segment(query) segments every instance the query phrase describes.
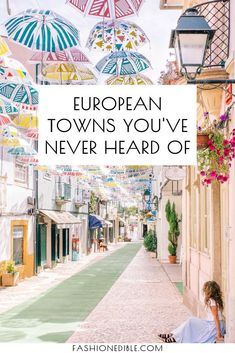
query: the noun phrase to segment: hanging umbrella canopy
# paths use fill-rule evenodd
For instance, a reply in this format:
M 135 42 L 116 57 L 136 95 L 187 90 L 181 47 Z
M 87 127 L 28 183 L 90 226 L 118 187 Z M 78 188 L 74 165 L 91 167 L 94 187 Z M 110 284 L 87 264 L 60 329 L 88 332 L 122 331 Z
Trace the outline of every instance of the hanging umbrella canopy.
M 60 83 L 73 82 L 75 83 L 83 81 L 91 81 L 96 82 L 96 78 L 93 72 L 83 65 L 74 64 L 68 63 L 66 63 L 61 64 L 51 64 L 46 66 L 43 70 L 43 74 L 41 74 L 38 78 L 44 81 L 55 83 L 56 82 Z
M 11 81 L 15 83 L 21 83 L 32 84 L 33 82 L 32 78 L 31 77 L 25 67 L 18 61 L 12 58 L 7 58 L 1 63 L 0 64 L 0 81 L 4 81 L 4 80 L 8 82 Z
M 138 75 L 130 76 L 112 76 L 108 79 L 106 80 L 106 84 L 109 85 L 152 85 L 153 83 L 149 78 L 143 75 L 139 74 Z
M 19 156 L 33 156 L 37 154 L 37 153 L 30 145 L 28 146 L 19 146 L 13 147 L 10 149 L 8 151 L 9 154 Z
M 68 3 L 77 9 L 85 15 L 89 15 L 98 17 L 107 18 L 117 19 L 133 15 L 137 15 L 144 0 L 118 0 L 120 1 L 114 0 L 68 0 Z
M 16 114 L 18 113 L 18 109 L 10 102 L 9 102 L 6 100 L 2 98 L 0 98 L 0 114 L 7 114 L 11 115 L 12 114 Z
M 142 29 L 134 23 L 125 21 L 104 21 L 96 24 L 91 31 L 86 45 L 90 49 L 95 49 L 105 51 L 128 50 L 136 50 L 147 42 L 148 38 Z
M 26 137 L 34 140 L 38 140 L 38 129 L 34 128 L 30 128 L 32 129 L 27 129 L 27 130 L 24 134 Z
M 121 75 L 131 75 L 136 74 L 147 69 L 147 68 L 151 67 L 149 60 L 141 54 L 136 52 L 129 52 L 121 51 L 119 52 L 115 52 L 106 56 L 97 63 L 96 68 L 99 72 L 106 74 Z
M 4 97 L 13 102 L 17 104 L 22 106 L 22 108 L 31 109 L 36 109 L 36 108 L 38 104 L 38 93 L 36 89 L 32 86 L 24 84 L 12 83 L 1 83 L 0 81 L 0 98 Z
M 4 126 L 12 123 L 12 122 L 11 118 L 7 115 L 3 114 L 0 114 L 0 126 Z
M 11 53 L 7 44 L 1 36 L 0 39 L 0 56 L 8 55 L 12 54 Z
M 12 40 L 24 46 L 33 50 L 37 50 L 47 52 L 54 52 L 73 47 L 79 44 L 79 33 L 75 26 L 66 19 L 51 10 L 29 9 L 15 16 L 13 16 L 4 24 L 8 35 Z
M 76 63 L 76 62 L 83 63 L 90 63 L 90 62 L 86 55 L 81 51 L 77 48 L 75 47 L 64 51 L 52 52 L 48 53 L 38 52 L 34 52 L 32 57 L 30 58 L 29 62 L 34 64 L 39 63 L 58 63 L 67 62 Z
M 13 138 L 17 136 L 18 135 L 18 131 L 15 127 L 7 125 L 4 125 L 0 126 L 0 136 L 4 138 Z
M 38 117 L 35 115 L 23 113 L 21 114 L 20 114 L 13 119 L 14 124 L 18 126 L 19 127 L 26 129 L 34 129 L 38 127 Z
M 18 159 L 18 161 L 23 163 L 25 164 L 36 165 L 34 166 L 38 165 L 38 159 L 34 156 L 20 156 Z

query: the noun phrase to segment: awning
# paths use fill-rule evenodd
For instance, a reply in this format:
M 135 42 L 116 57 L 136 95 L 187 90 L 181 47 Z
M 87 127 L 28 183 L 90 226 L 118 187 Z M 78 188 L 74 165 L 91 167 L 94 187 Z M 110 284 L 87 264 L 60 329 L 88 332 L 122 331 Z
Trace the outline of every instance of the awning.
M 40 210 L 40 213 L 49 218 L 57 224 L 60 225 L 62 224 L 67 225 L 77 224 L 81 223 L 81 220 L 76 217 L 69 212 L 52 211 L 48 210 Z
M 105 225 L 110 228 L 113 227 L 113 223 L 109 221 L 105 220 Z
M 94 214 L 90 214 L 89 217 L 89 228 L 92 229 L 103 228 L 105 226 L 105 222 L 103 218 L 99 216 Z

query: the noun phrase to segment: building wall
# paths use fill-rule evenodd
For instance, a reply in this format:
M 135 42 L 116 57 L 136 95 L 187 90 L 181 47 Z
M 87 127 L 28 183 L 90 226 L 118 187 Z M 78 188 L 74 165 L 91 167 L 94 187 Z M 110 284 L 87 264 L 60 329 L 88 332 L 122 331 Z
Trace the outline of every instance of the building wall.
M 0 168 L 1 181 L 2 187 L 1 191 L 4 192 L 4 198 L 1 199 L 2 204 L 0 208 L 0 235 L 1 239 L 0 244 L 0 263 L 3 266 L 6 261 L 13 260 L 13 226 L 23 226 L 24 232 L 23 242 L 24 246 L 23 262 L 23 266 L 17 266 L 21 278 L 33 276 L 34 271 L 34 238 L 35 234 L 34 230 L 35 222 L 35 217 L 32 215 L 28 215 L 28 210 L 34 207 L 33 205 L 29 205 L 27 199 L 29 197 L 34 198 L 33 185 L 33 171 L 32 167 L 28 166 L 28 177 L 26 183 L 17 182 L 15 176 L 15 157 L 8 154 L 7 152 L 7 148 L 0 147 L 1 155 Z

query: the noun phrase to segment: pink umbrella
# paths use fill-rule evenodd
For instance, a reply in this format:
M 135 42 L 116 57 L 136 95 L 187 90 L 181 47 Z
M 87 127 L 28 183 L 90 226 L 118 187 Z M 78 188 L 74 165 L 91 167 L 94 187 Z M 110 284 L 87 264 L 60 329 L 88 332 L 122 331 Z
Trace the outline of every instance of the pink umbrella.
M 12 122 L 11 118 L 7 115 L 3 114 L 0 114 L 0 126 L 2 126 L 7 125 L 12 123 Z
M 144 0 L 91 0 L 93 1 L 87 0 L 68 0 L 69 5 L 70 4 L 84 14 L 98 17 L 114 19 L 118 19 L 129 16 L 137 15 L 142 4 Z
M 34 128 L 30 128 L 32 129 L 28 129 L 24 135 L 29 138 L 34 140 L 38 140 L 38 129 Z
M 29 62 L 35 64 L 35 63 L 39 63 L 66 62 L 73 62 L 90 63 L 90 62 L 86 55 L 81 51 L 78 48 L 74 47 L 69 50 L 65 51 L 52 52 L 46 53 L 48 52 L 34 52 L 33 56 L 30 58 Z

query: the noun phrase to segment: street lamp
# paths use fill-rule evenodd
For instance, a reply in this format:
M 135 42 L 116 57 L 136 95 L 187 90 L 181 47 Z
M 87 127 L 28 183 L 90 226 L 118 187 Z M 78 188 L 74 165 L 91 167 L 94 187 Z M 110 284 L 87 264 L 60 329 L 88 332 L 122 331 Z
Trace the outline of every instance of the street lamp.
M 210 48 L 211 43 L 215 33 L 215 30 L 211 29 L 204 16 L 199 15 L 197 8 L 190 8 L 179 18 L 176 29 L 171 31 L 170 45 L 169 47 L 175 49 L 177 62 L 181 72 L 187 79 L 187 83 L 194 84 L 222 84 L 235 83 L 235 79 L 220 80 L 222 79 L 204 80 L 195 80 L 196 76 L 201 73 L 202 67 L 212 67 L 210 66 L 204 66 L 207 49 Z M 225 63 L 220 63 L 222 67 Z
M 205 59 L 206 51 L 210 46 L 212 40 L 216 30 L 211 29 L 204 17 L 198 14 L 198 10 L 194 8 L 189 8 L 179 19 L 176 29 L 171 31 L 170 48 L 175 48 L 177 60 L 181 71 L 188 79 L 195 79 L 196 75 L 201 72 Z

